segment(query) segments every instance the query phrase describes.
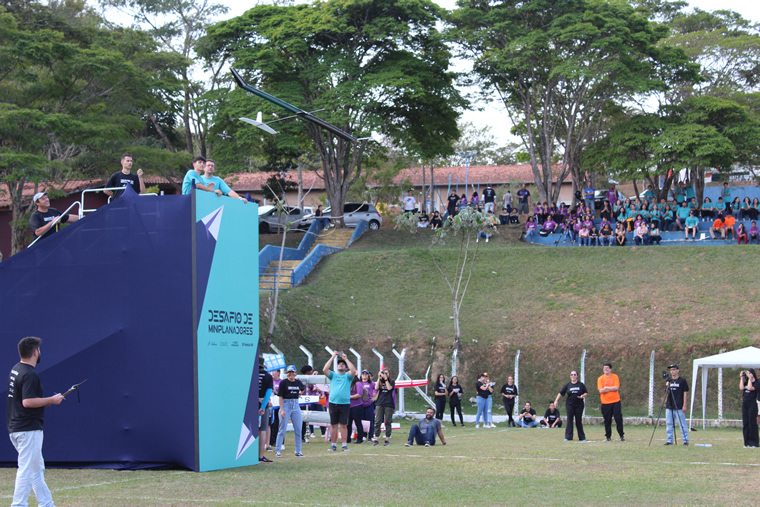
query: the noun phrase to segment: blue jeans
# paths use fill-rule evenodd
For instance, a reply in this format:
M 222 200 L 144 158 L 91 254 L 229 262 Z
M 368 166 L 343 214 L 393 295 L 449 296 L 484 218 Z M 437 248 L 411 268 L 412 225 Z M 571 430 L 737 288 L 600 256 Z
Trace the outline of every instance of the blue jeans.
M 675 410 L 666 408 L 666 441 L 672 443 L 674 440 L 674 420 L 677 420 L 681 431 L 683 442 L 688 444 L 689 437 L 687 424 L 684 411 L 682 410 Z
M 486 421 L 487 424 L 492 424 L 493 422 L 492 415 L 493 397 L 488 397 L 486 400 L 486 409 L 485 413 Z
M 435 445 L 435 437 L 436 435 L 433 426 L 428 426 L 424 433 L 420 428 L 418 424 L 414 424 L 410 429 L 408 439 L 408 443 L 410 444 L 414 442 L 418 445 L 425 445 L 426 443 L 430 445 Z
M 487 422 L 487 402 L 491 398 L 484 398 L 480 396 L 476 396 L 477 405 L 477 409 L 475 423 L 479 424 L 482 418 L 484 423 Z
M 54 507 L 52 495 L 44 479 L 44 460 L 42 454 L 43 434 L 42 430 L 9 433 L 10 439 L 18 454 L 18 468 L 15 481 L 15 487 L 11 507 L 28 507 L 28 499 L 30 492 L 34 491 L 38 504 L 43 507 Z
M 276 452 L 281 452 L 284 441 L 285 435 L 289 419 L 292 423 L 295 435 L 295 453 L 301 453 L 302 445 L 302 413 L 297 399 L 280 399 L 280 413 L 282 416 L 279 422 L 279 429 L 276 442 Z
M 523 428 L 533 428 L 538 426 L 539 422 L 538 421 L 534 419 L 534 420 L 528 423 L 527 423 L 523 420 L 518 420 L 517 422 L 518 426 L 522 427 Z

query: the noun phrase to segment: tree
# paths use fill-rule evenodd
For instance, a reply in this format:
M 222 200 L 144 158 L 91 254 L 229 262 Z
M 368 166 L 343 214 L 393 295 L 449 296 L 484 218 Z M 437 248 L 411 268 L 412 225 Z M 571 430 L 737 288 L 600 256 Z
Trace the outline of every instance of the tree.
M 699 64 L 701 68 L 699 82 L 693 87 L 679 90 L 682 98 L 695 94 L 731 97 L 740 93 L 760 90 L 760 27 L 743 18 L 735 12 L 724 10 L 708 12 L 697 9 L 691 13 L 680 13 L 674 17 L 670 25 L 673 34 L 667 39 L 667 44 L 682 49 L 688 57 Z
M 15 253 L 23 245 L 26 228 L 25 214 L 31 205 L 24 197 L 24 184 L 44 181 L 61 183 L 76 175 L 82 177 L 105 176 L 107 161 L 117 162 L 119 153 L 133 146 L 146 157 L 142 162 L 150 163 L 152 153 L 166 162 L 157 139 L 145 134 L 146 116 L 161 108 L 158 91 L 165 83 L 160 70 L 172 62 L 157 52 L 148 37 L 130 30 L 107 30 L 102 27 L 102 20 L 90 10 L 75 2 L 45 6 L 31 2 L 8 3 L 10 11 L 0 7 L 0 91 L 4 99 L 0 112 L 0 188 L 9 194 L 12 204 L 14 231 L 11 250 Z
M 228 59 L 251 80 L 267 91 L 306 110 L 324 109 L 319 115 L 354 136 L 361 137 L 376 132 L 396 141 L 398 145 L 426 159 L 449 151 L 457 133 L 455 108 L 463 103 L 453 84 L 453 75 L 448 72 L 450 54 L 436 26 L 442 11 L 429 0 L 330 0 L 307 5 L 285 6 L 258 5 L 239 17 L 211 27 L 198 49 L 209 60 Z M 352 143 L 309 123 L 300 125 L 306 132 L 311 145 L 318 154 L 333 215 L 339 218 L 349 189 L 361 174 L 366 143 Z M 237 90 L 229 94 L 250 109 L 261 102 L 249 96 L 242 100 Z M 235 137 L 242 126 L 229 120 L 223 129 L 226 134 Z
M 485 214 L 471 207 L 466 207 L 456 215 L 445 220 L 442 227 L 434 232 L 429 252 L 431 260 L 441 276 L 449 292 L 455 336 L 452 350 L 456 352 L 458 359 L 462 348 L 462 327 L 461 323 L 462 307 L 469 288 L 469 284 L 477 263 L 479 242 L 475 241 L 476 237 L 486 226 L 488 219 Z M 410 213 L 402 213 L 395 220 L 395 229 L 403 229 L 415 234 L 419 231 L 418 227 L 419 215 Z M 452 266 L 434 252 L 434 247 L 450 243 L 456 250 L 456 260 Z
M 583 148 L 594 137 L 604 117 L 605 108 L 628 101 L 634 94 L 665 88 L 669 82 L 690 79 L 694 71 L 681 52 L 658 44 L 667 34 L 667 29 L 649 21 L 625 3 L 590 0 L 544 0 L 484 2 L 476 0 L 460 0 L 452 16 L 453 36 L 461 45 L 463 54 L 474 60 L 474 71 L 487 89 L 495 91 L 503 102 L 527 150 L 541 200 L 556 202 L 562 181 L 569 175 L 577 188 L 580 184 L 581 174 L 580 160 Z M 561 160 L 558 174 L 552 169 L 557 160 Z
M 206 91 L 213 91 L 218 85 L 220 73 L 225 63 L 223 59 L 208 68 L 210 75 L 208 82 L 193 80 L 191 75 L 195 53 L 195 45 L 215 16 L 227 13 L 229 9 L 225 5 L 212 3 L 207 0 L 101 0 L 101 5 L 115 8 L 129 14 L 139 27 L 146 28 L 159 44 L 162 49 L 181 58 L 182 64 L 176 68 L 181 85 L 181 99 L 180 112 L 184 129 L 184 147 L 190 154 L 194 152 L 193 132 L 197 135 L 200 154 L 207 157 L 207 137 L 208 119 L 214 105 L 204 95 Z
M 463 153 L 469 154 L 469 164 L 474 165 L 504 165 L 517 163 L 519 146 L 513 143 L 509 143 L 505 145 L 498 145 L 489 125 L 478 126 L 470 122 L 465 122 L 459 125 L 460 136 L 454 146 L 454 155 L 448 158 L 447 163 L 451 165 L 463 164 Z

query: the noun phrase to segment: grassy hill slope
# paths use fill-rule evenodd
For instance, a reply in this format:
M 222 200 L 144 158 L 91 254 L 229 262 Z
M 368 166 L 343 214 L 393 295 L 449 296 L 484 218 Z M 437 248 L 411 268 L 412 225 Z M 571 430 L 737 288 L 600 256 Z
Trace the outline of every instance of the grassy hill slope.
M 514 230 L 487 244 L 480 243 L 477 265 L 463 309 L 462 325 L 464 337 L 461 371 L 467 387 L 479 370 L 489 370 L 500 382 L 513 367 L 514 351 L 521 349 L 521 389 L 525 396 L 542 406 L 566 380 L 570 368 L 577 368 L 583 348 L 588 351 L 587 384 L 593 385 L 604 360 L 611 360 L 622 379 L 627 405 L 641 413 L 646 402 L 649 353 L 655 349 L 658 371 L 674 360 L 682 363 L 682 373 L 691 377 L 690 359 L 728 349 L 760 343 L 758 280 L 760 250 L 757 246 L 721 248 L 700 247 L 548 248 L 518 244 Z M 457 252 L 452 246 L 430 248 L 429 234 L 412 235 L 388 229 L 368 235 L 350 250 L 327 258 L 304 286 L 283 293 L 278 335 L 274 342 L 300 360 L 297 345 L 304 342 L 315 351 L 323 351 L 324 345 L 357 348 L 374 369 L 377 365 L 369 349 L 374 346 L 390 357 L 391 344 L 408 349 L 408 370 L 421 376 L 432 362 L 432 372 L 448 372 L 453 331 L 449 292 L 431 260 L 431 254 L 452 266 Z M 728 411 L 733 411 L 734 383 L 734 372 L 727 372 Z M 321 367 L 324 351 L 315 360 Z

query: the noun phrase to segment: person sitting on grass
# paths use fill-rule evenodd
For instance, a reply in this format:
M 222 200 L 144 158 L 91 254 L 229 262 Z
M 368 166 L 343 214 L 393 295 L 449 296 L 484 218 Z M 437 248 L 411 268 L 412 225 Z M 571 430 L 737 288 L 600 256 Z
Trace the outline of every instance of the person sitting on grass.
M 557 223 L 553 219 L 551 215 L 548 215 L 543 223 L 542 229 L 540 232 L 540 236 L 547 236 L 554 233 L 557 227 Z
M 725 239 L 726 235 L 726 227 L 725 220 L 722 213 L 719 213 L 712 225 L 709 232 L 712 239 L 716 239 L 716 236 L 719 234 L 722 239 Z
M 410 447 L 416 442 L 417 445 L 428 447 L 435 445 L 436 435 L 440 438 L 442 445 L 446 445 L 446 443 L 442 429 L 442 425 L 440 420 L 434 417 L 435 411 L 431 406 L 426 409 L 425 416 L 416 423 L 410 428 L 408 439 L 405 446 Z
M 418 228 L 427 228 L 430 224 L 429 216 L 423 211 L 424 212 L 420 213 L 417 225 Z
M 509 214 L 510 216 L 509 210 L 505 207 L 503 207 L 498 216 L 500 225 L 507 225 L 509 222 Z
M 650 229 L 649 236 L 650 244 L 655 244 L 660 245 L 661 239 L 661 235 L 659 227 L 655 222 Z
M 525 225 L 525 238 L 529 238 L 536 234 L 537 225 L 533 217 L 531 216 L 530 218 L 529 216 Z
M 442 225 L 443 224 L 441 216 L 439 212 L 438 211 L 434 211 L 432 217 L 430 221 L 430 228 L 433 230 L 439 229 Z
M 615 241 L 618 246 L 624 246 L 626 243 L 627 233 L 625 224 L 621 223 L 618 223 L 615 233 Z
M 696 240 L 697 229 L 698 229 L 699 220 L 696 216 L 694 211 L 692 209 L 689 214 L 685 221 L 685 239 L 688 240 L 690 232 L 692 235 L 692 239 Z
M 745 228 L 743 223 L 740 223 L 738 227 L 737 226 L 736 234 L 737 244 L 742 244 L 740 243 L 744 242 L 744 244 L 748 244 L 748 235 Z
M 536 411 L 532 407 L 529 401 L 525 403 L 525 404 L 518 417 L 517 423 L 519 427 L 526 428 L 533 428 L 539 425 L 538 421 L 536 419 Z
M 541 428 L 562 428 L 562 422 L 560 412 L 552 401 L 548 406 L 543 417 L 540 422 Z
M 752 220 L 749 230 L 749 243 L 760 243 L 760 230 L 755 220 Z
M 483 226 L 476 239 L 476 243 L 482 238 L 487 243 L 493 235 L 496 224 L 498 223 L 496 218 L 493 213 L 494 212 L 489 211 L 486 216 L 484 220 Z

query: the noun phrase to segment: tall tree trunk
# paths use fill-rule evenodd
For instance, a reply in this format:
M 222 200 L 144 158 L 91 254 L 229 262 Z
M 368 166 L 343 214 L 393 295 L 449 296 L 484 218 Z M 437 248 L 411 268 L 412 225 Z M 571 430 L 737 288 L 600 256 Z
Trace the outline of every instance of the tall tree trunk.
M 435 164 L 431 163 L 430 168 L 430 190 L 431 212 L 437 209 L 436 198 L 436 191 L 434 175 L 434 165 Z
M 422 204 L 420 208 L 423 212 L 427 213 L 427 204 L 426 181 L 426 175 L 425 164 L 421 162 L 422 182 Z
M 192 99 L 190 89 L 190 85 L 187 76 L 184 74 L 185 83 L 183 107 L 182 119 L 185 130 L 185 136 L 186 150 L 192 154 L 194 151 L 190 114 L 190 103 Z
M 297 165 L 297 207 L 303 211 L 304 200 L 303 189 L 303 183 L 302 166 L 299 162 Z

